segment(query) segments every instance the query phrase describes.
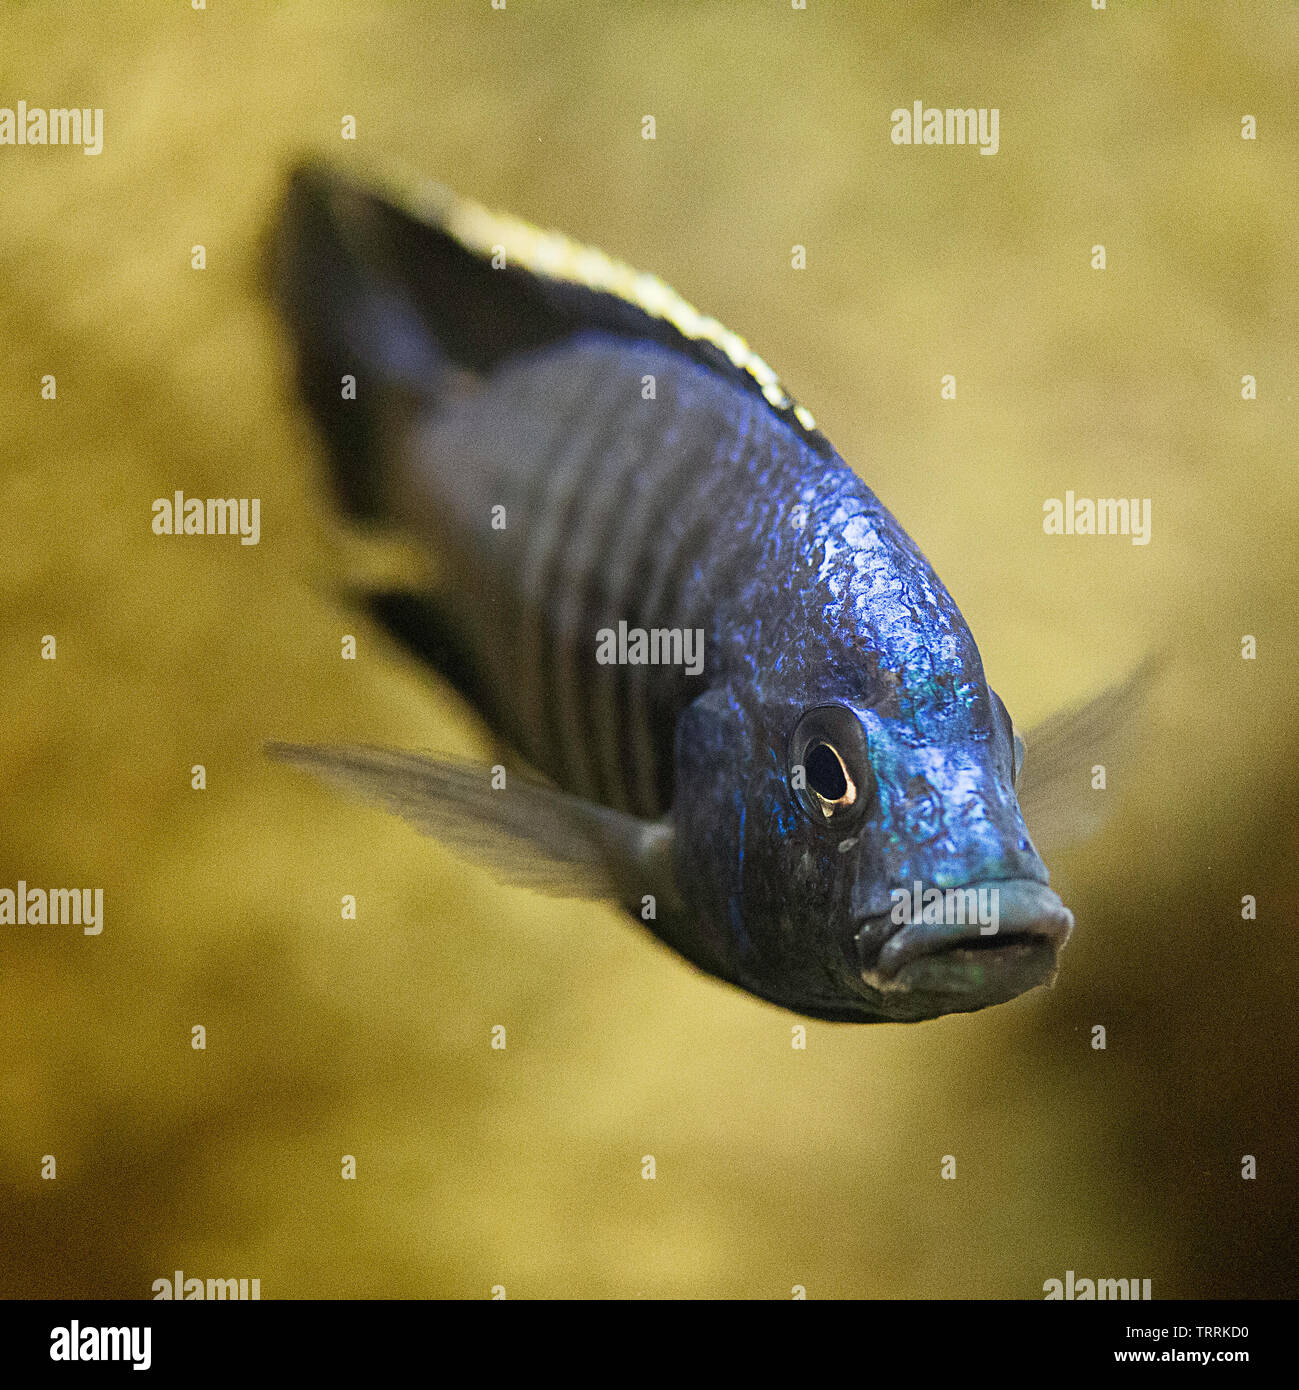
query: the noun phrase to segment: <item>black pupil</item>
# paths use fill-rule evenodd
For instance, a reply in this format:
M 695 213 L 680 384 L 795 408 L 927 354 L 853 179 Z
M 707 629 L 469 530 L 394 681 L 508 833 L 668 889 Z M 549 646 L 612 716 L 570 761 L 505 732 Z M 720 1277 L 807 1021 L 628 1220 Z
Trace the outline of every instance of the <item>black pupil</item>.
M 842 764 L 836 752 L 826 743 L 820 742 L 813 745 L 806 755 L 805 768 L 808 786 L 817 794 L 827 801 L 837 801 L 847 793 L 848 786 Z

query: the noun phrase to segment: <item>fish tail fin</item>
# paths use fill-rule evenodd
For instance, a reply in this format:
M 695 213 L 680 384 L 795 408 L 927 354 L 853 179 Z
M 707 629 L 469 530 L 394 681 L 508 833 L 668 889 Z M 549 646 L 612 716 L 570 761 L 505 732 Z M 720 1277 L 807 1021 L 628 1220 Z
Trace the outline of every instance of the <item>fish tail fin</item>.
M 461 246 L 433 220 L 420 220 L 396 200 L 320 163 L 304 162 L 291 170 L 267 248 L 265 276 L 295 347 L 298 385 L 327 451 L 336 494 L 349 521 L 341 549 L 341 586 L 405 647 L 446 678 L 483 713 L 486 697 L 472 657 L 447 611 L 445 600 L 454 578 L 445 567 L 438 536 L 427 528 L 409 532 L 406 498 L 410 488 L 401 449 L 393 447 L 413 419 L 475 390 L 499 348 L 473 337 L 524 321 L 504 313 L 504 285 L 490 265 Z M 432 186 L 430 209 L 452 196 Z
M 379 448 L 391 410 L 435 400 L 444 387 L 452 364 L 408 290 L 375 198 L 320 165 L 307 163 L 292 172 L 269 243 L 266 272 L 272 294 L 289 327 L 295 347 L 300 389 L 331 454 L 337 491 L 348 515 L 357 520 L 381 520 L 385 513 Z

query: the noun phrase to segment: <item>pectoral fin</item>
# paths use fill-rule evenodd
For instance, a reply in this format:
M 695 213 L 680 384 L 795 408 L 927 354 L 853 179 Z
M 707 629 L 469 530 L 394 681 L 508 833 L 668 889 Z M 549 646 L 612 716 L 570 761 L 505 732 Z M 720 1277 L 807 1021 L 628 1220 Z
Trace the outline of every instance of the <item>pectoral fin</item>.
M 491 767 L 370 747 L 318 747 L 273 743 L 265 747 L 271 757 L 299 766 L 353 794 L 376 802 L 459 853 L 482 863 L 503 880 L 556 896 L 608 899 L 637 908 L 644 894 L 653 894 L 666 903 L 672 902 L 671 845 L 673 831 L 668 823 L 646 821 L 574 796 L 512 770 L 506 772 L 503 786 L 495 786 Z
M 1089 837 L 1100 829 L 1121 791 L 1126 773 L 1138 759 L 1142 718 L 1153 683 L 1166 661 L 1163 653 L 1148 655 L 1127 678 L 1110 686 L 1088 702 L 1059 711 L 1027 734 L 1023 768 L 1015 791 L 1035 846 L 1042 852 L 1063 848 Z M 1093 769 L 1098 765 L 1105 766 L 1106 790 L 1092 788 Z

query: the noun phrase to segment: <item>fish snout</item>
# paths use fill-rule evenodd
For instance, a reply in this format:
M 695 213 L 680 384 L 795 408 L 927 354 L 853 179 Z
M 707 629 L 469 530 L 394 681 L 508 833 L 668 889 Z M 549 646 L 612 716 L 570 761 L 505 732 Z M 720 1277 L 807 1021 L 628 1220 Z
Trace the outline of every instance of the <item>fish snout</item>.
M 862 981 L 887 999 L 891 995 L 933 996 L 936 1012 L 965 1011 L 1004 1001 L 1054 978 L 1059 950 L 1073 927 L 1073 917 L 1055 891 L 1030 878 L 980 882 L 960 888 L 942 890 L 916 883 L 908 894 L 896 889 L 893 911 L 863 920 L 854 938 Z

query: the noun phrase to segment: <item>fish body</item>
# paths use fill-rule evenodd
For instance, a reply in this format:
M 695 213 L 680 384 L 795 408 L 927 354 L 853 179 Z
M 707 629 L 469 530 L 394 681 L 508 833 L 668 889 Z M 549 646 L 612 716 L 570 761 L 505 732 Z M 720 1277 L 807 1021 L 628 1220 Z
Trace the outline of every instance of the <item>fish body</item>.
M 272 752 L 381 803 L 506 876 L 548 890 L 614 899 L 701 969 L 789 1010 L 832 1021 L 912 1021 L 981 1008 L 1051 980 L 1072 922 L 1028 833 L 1015 789 L 1022 749 L 961 612 L 919 549 L 748 346 L 661 285 L 587 249 L 436 192 L 422 212 L 311 166 L 293 175 L 272 246 L 271 282 L 296 344 L 299 383 L 331 455 L 338 494 L 351 517 L 403 530 L 436 557 L 440 583 L 370 594 L 371 611 L 408 647 L 454 683 L 518 758 L 501 783 L 487 767 L 378 749 L 274 745 Z

